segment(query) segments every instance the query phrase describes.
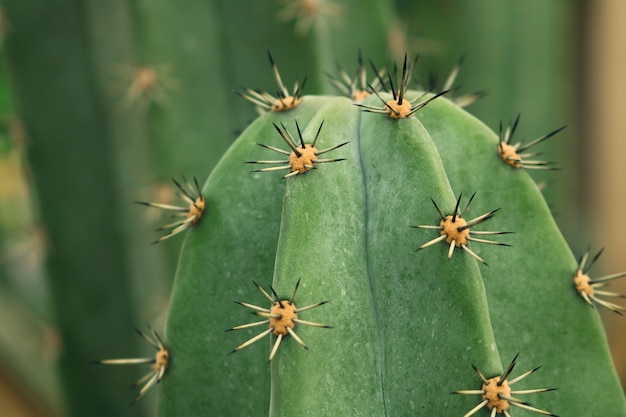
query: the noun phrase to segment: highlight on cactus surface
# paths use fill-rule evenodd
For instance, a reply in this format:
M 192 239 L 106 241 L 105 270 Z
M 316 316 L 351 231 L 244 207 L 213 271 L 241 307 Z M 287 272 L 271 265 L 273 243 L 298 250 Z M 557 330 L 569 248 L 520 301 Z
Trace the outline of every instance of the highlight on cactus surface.
M 190 228 L 197 224 L 202 218 L 206 206 L 206 202 L 197 179 L 193 177 L 193 184 L 183 176 L 183 185 L 172 178 L 172 180 L 179 191 L 179 195 L 189 206 L 177 206 L 159 203 L 135 201 L 135 203 L 146 206 L 174 212 L 171 217 L 184 218 L 165 225 L 156 230 L 160 231 L 172 229 L 166 234 L 152 243 L 158 243 Z
M 593 258 L 590 263 L 586 266 L 589 253 L 588 249 L 580 258 L 578 268 L 573 279 L 576 290 L 579 294 L 588 304 L 592 306 L 596 303 L 613 311 L 618 314 L 623 315 L 622 311 L 626 310 L 626 308 L 617 304 L 602 299 L 597 296 L 625 298 L 626 296 L 615 292 L 601 290 L 609 281 L 621 278 L 626 276 L 626 272 L 616 274 L 594 279 L 591 279 L 588 274 L 590 269 L 600 256 L 604 249 L 601 249 Z
M 520 116 L 518 113 L 516 120 L 504 130 L 501 122 L 500 125 L 500 140 L 498 146 L 498 152 L 505 163 L 515 168 L 553 170 L 558 169 L 553 166 L 553 162 L 527 159 L 542 155 L 539 153 L 523 153 L 532 147 L 544 141 L 553 136 L 565 128 L 565 125 L 559 128 L 530 142 L 525 144 L 521 141 L 514 144 L 511 143 L 519 122 Z
M 273 112 L 280 112 L 289 110 L 299 105 L 302 99 L 303 89 L 306 83 L 306 78 L 304 78 L 301 84 L 297 79 L 291 94 L 283 83 L 280 74 L 271 54 L 268 49 L 267 52 L 278 88 L 277 96 L 275 97 L 267 92 L 245 88 L 241 91 L 235 92 L 245 99 L 253 103 L 259 113 L 264 113 L 268 111 Z
M 449 244 L 448 258 L 452 257 L 455 248 L 461 248 L 483 264 L 487 263 L 468 246 L 470 242 L 481 243 L 502 246 L 511 246 L 509 244 L 474 237 L 471 235 L 495 235 L 508 234 L 513 232 L 493 231 L 481 231 L 469 230 L 474 226 L 479 224 L 494 216 L 501 209 L 496 209 L 470 220 L 465 220 L 464 216 L 472 201 L 476 193 L 474 193 L 469 199 L 464 208 L 459 213 L 459 207 L 462 196 L 462 193 L 458 197 L 454 211 L 452 215 L 445 215 L 432 198 L 431 199 L 441 219 L 439 225 L 424 225 L 410 226 L 414 228 L 439 230 L 440 236 L 429 241 L 420 246 L 418 250 L 424 249 L 439 242 L 444 241 Z
M 134 330 L 156 349 L 157 353 L 154 357 L 150 358 L 113 359 L 94 361 L 95 364 L 116 365 L 141 364 L 152 364 L 152 370 L 133 384 L 133 388 L 144 384 L 137 395 L 133 400 L 132 403 L 137 401 L 153 386 L 162 380 L 167 370 L 170 356 L 168 350 L 155 330 L 148 326 L 149 331 L 152 336 L 146 334 L 137 329 Z
M 365 99 L 371 95 L 369 90 L 378 91 L 385 91 L 385 84 L 383 78 L 385 71 L 376 69 L 373 63 L 370 61 L 375 74 L 374 79 L 370 82 L 367 81 L 367 72 L 363 60 L 361 52 L 359 50 L 357 70 L 354 78 L 350 78 L 343 68 L 337 65 L 338 76 L 336 77 L 331 74 L 326 73 L 330 83 L 338 90 L 340 94 L 351 99 L 355 103 L 362 103 Z
M 513 396 L 553 391 L 557 388 L 545 388 L 521 390 L 512 390 L 511 386 L 542 368 L 537 367 L 526 372 L 511 380 L 507 380 L 509 376 L 516 364 L 519 352 L 513 359 L 507 368 L 501 375 L 487 379 L 475 365 L 471 365 L 482 381 L 482 387 L 478 390 L 460 390 L 451 393 L 455 394 L 476 395 L 481 395 L 482 401 L 475 407 L 463 416 L 470 417 L 480 410 L 481 408 L 486 407 L 490 410 L 490 416 L 494 417 L 498 414 L 503 414 L 507 417 L 511 417 L 509 410 L 513 406 L 540 414 L 557 417 L 555 414 L 534 407 L 525 402 Z
M 274 123 L 273 124 L 278 133 L 289 147 L 291 151 L 287 151 L 268 145 L 260 144 L 258 145 L 268 149 L 288 156 L 287 160 L 269 160 L 249 161 L 246 163 L 259 164 L 281 164 L 278 166 L 258 169 L 251 172 L 264 172 L 282 170 L 290 170 L 290 172 L 282 177 L 285 178 L 301 174 L 316 168 L 315 163 L 324 163 L 343 161 L 346 158 L 323 159 L 319 159 L 318 156 L 336 149 L 345 145 L 350 142 L 344 142 L 319 151 L 315 147 L 320 133 L 323 126 L 323 121 L 320 125 L 314 139 L 310 145 L 305 143 L 299 126 L 297 120 L 295 123 L 299 140 L 299 144 L 297 144 L 290 132 L 286 128 L 282 122 L 280 127 Z
M 295 333 L 294 328 L 299 324 L 322 328 L 331 328 L 330 326 L 313 322 L 301 320 L 298 313 L 318 307 L 327 303 L 329 301 L 325 301 L 299 308 L 293 303 L 300 283 L 299 279 L 289 300 L 279 298 L 274 289 L 270 287 L 273 297 L 260 287 L 257 283 L 253 281 L 254 284 L 270 302 L 272 306 L 268 309 L 244 302 L 235 301 L 236 303 L 253 310 L 255 315 L 266 318 L 266 320 L 246 324 L 233 327 L 226 331 L 245 329 L 258 326 L 269 325 L 266 330 L 238 346 L 231 353 L 238 351 L 248 346 L 270 334 L 276 335 L 276 339 L 272 347 L 269 357 L 269 362 L 273 359 L 284 337 L 288 336 L 292 336 L 297 343 L 304 348 L 309 349 L 299 336 Z
M 402 119 L 411 117 L 416 112 L 438 97 L 447 93 L 446 89 L 430 97 L 426 98 L 429 92 L 426 91 L 409 101 L 406 97 L 407 92 L 411 78 L 417 64 L 418 57 L 417 55 L 412 64 L 408 65 L 408 55 L 405 54 L 399 90 L 395 88 L 392 78 L 391 73 L 387 71 L 389 86 L 392 93 L 392 99 L 386 100 L 380 96 L 379 92 L 370 85 L 370 88 L 384 105 L 380 107 L 360 104 L 356 104 L 364 111 L 382 114 L 394 119 Z

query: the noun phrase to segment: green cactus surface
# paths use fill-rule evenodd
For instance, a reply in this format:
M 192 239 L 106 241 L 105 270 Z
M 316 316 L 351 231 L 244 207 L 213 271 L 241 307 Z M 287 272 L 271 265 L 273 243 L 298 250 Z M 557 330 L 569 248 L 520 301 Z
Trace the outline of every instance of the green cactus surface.
M 575 291 L 572 280 L 578 265 L 557 227 L 537 186 L 525 171 L 507 164 L 498 153 L 499 136 L 448 98 L 407 89 L 411 71 L 406 64 L 400 82 L 382 89 L 358 106 L 346 97 L 304 96 L 300 104 L 287 111 L 261 114 L 240 136 L 213 171 L 202 190 L 207 205 L 202 219 L 188 232 L 180 259 L 163 340 L 172 357 L 160 386 L 159 413 L 162 417 L 201 415 L 244 416 L 378 416 L 528 415 L 533 412 L 550 415 L 625 416 L 626 404 L 611 359 L 597 312 Z M 501 390 L 499 399 L 488 399 L 492 390 Z M 319 153 L 311 158 L 312 143 Z

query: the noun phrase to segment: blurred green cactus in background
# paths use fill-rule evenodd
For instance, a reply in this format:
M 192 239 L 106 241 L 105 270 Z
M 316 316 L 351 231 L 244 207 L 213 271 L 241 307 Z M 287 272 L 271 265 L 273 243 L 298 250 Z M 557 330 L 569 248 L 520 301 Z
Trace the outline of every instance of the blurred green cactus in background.
M 357 0 L 169 1 L 1 0 L 0 5 L 0 177 L 0 400 L 9 416 L 260 415 L 485 415 L 515 402 L 512 415 L 530 414 L 529 407 L 560 415 L 626 415 L 617 372 L 626 365 L 617 353 L 612 361 L 598 312 L 620 309 L 600 286 L 615 278 L 607 292 L 626 293 L 615 273 L 626 269 L 617 246 L 625 225 L 594 220 L 608 218 L 590 173 L 620 201 L 621 190 L 610 183 L 615 165 L 596 161 L 604 147 L 619 155 L 619 143 L 605 143 L 605 131 L 594 127 L 594 115 L 621 106 L 607 99 L 593 101 L 596 58 L 589 59 L 604 6 L 562 1 L 449 1 Z M 516 399 L 495 405 L 477 394 L 499 375 Z M 126 386 L 146 374 L 142 366 L 98 367 L 91 362 L 148 363 L 151 371 L 130 394 Z M 593 273 L 589 243 L 608 247 Z M 296 93 L 293 109 L 272 113 L 273 98 L 282 106 Z M 275 320 L 296 314 L 295 321 L 277 330 Z M 465 221 L 458 234 L 445 225 Z M 556 392 L 515 393 L 554 388 Z M 261 318 L 245 319 L 250 310 Z

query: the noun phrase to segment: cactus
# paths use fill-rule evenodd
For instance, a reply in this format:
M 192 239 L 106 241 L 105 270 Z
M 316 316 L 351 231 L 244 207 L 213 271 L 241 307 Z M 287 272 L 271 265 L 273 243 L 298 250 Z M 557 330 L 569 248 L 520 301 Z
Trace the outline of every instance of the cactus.
M 543 142 L 561 129 L 518 145 L 513 138 L 519 118 L 497 135 L 460 109 L 478 95 L 456 96 L 452 75 L 434 95 L 409 82 L 409 67 L 398 80 L 377 68 L 367 78 L 361 66 L 354 81 L 343 72 L 326 84 L 322 72 L 359 45 L 378 62 L 418 46 L 398 24 L 391 26 L 393 2 L 404 20 L 436 40 L 445 31 L 449 57 L 472 45 L 482 50 L 467 55 L 502 78 L 499 87 L 470 82 L 489 91 L 492 107 L 478 113 L 492 127 L 498 112 L 530 108 L 508 87 L 532 85 L 545 96 L 552 78 L 541 76 L 548 85 L 529 80 L 524 62 L 569 62 L 553 51 L 563 49 L 564 38 L 553 36 L 567 6 L 495 6 L 492 1 L 453 7 L 464 22 L 437 4 L 436 13 L 424 14 L 427 3 L 379 0 L 273 1 L 244 2 L 191 1 L 185 8 L 168 1 L 30 3 L 4 0 L 8 18 L 2 23 L 18 106 L 30 137 L 29 157 L 50 242 L 49 271 L 55 320 L 63 344 L 60 366 L 68 415 L 141 415 L 150 397 L 129 409 L 123 383 L 131 375 L 84 365 L 95 358 L 127 357 L 133 353 L 130 327 L 153 317 L 163 306 L 170 275 L 162 251 L 178 252 L 179 235 L 187 234 L 166 328 L 139 334 L 157 349 L 157 356 L 99 360 L 105 364 L 152 364 L 152 371 L 139 381 L 135 400 L 158 387 L 160 415 L 489 415 L 527 415 L 531 412 L 564 415 L 624 415 L 624 406 L 594 306 L 621 312 L 621 306 L 606 299 L 617 294 L 599 288 L 624 275 L 591 276 L 588 251 L 576 261 L 557 229 L 542 197 L 524 169 L 553 167 L 528 152 L 530 146 L 545 147 L 564 139 Z M 151 247 L 132 200 L 149 200 L 136 186 L 182 174 L 203 179 L 232 140 L 230 132 L 248 119 L 253 107 L 229 92 L 240 84 L 260 86 L 275 73 L 257 70 L 250 52 L 270 44 L 291 87 L 294 74 L 308 73 L 306 92 L 330 94 L 336 87 L 344 97 L 304 96 L 293 109 L 261 115 L 235 142 L 203 188 L 185 180 L 177 185 L 186 205 L 175 208 L 169 200 L 142 204 L 182 214 L 179 222 L 168 224 Z M 544 19 L 532 33 L 541 40 L 544 59 L 536 59 L 538 39 L 529 43 L 534 58 L 524 60 L 519 39 L 527 34 L 520 11 Z M 553 119 L 563 106 L 542 103 L 521 124 Z M 481 52 L 498 48 L 508 53 L 497 69 Z M 485 26 L 495 24 L 499 36 L 485 35 Z M 244 88 L 240 95 L 259 99 L 256 90 Z M 499 41 L 485 48 L 484 36 Z M 278 97 L 294 94 L 279 87 Z
M 264 106 L 279 111 L 262 113 L 241 135 L 222 158 L 202 189 L 207 208 L 184 240 L 163 341 L 172 356 L 159 393 L 160 416 L 203 415 L 300 416 L 355 415 L 363 416 L 472 415 L 519 415 L 530 412 L 547 415 L 626 416 L 626 404 L 606 345 L 598 313 L 588 305 L 595 299 L 602 306 L 615 306 L 578 293 L 573 280 L 588 271 L 586 254 L 578 263 L 561 235 L 537 186 L 523 168 L 547 167 L 530 156 L 502 152 L 503 148 L 527 149 L 556 134 L 562 127 L 523 146 L 509 143 L 519 120 L 498 135 L 441 93 L 409 90 L 413 69 L 405 59 L 400 80 L 394 80 L 394 72 L 376 76 L 378 89 L 360 104 L 347 97 L 305 96 L 294 106 Z M 261 318 L 251 322 L 237 303 Z M 244 162 L 263 164 L 248 173 Z M 344 82 L 350 95 L 359 82 Z M 516 364 L 531 371 L 513 375 Z M 276 101 L 288 101 L 288 91 Z M 605 280 L 588 280 L 596 287 Z

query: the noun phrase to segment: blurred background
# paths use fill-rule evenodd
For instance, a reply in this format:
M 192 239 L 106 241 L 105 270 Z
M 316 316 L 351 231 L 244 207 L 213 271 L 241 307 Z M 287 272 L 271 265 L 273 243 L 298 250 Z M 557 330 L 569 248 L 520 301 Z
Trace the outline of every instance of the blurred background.
M 0 0 L 0 407 L 3 417 L 66 416 L 154 416 L 154 392 L 130 408 L 135 392 L 127 389 L 146 369 L 97 367 L 89 364 L 96 359 L 152 356 L 154 351 L 132 331 L 148 323 L 161 332 L 182 236 L 154 245 L 149 244 L 161 235 L 153 230 L 166 221 L 160 213 L 131 203 L 137 200 L 175 203 L 176 195 L 170 178 L 195 177 L 203 183 L 220 156 L 255 115 L 254 106 L 232 93 L 244 86 L 274 92 L 276 86 L 265 52 L 270 48 L 287 87 L 307 76 L 306 94 L 333 93 L 324 72 L 337 74 L 337 63 L 352 76 L 359 51 L 382 67 L 401 60 L 405 52 L 421 54 L 417 73 L 424 86 L 437 79 L 441 85 L 457 62 L 464 57 L 457 83 L 461 93 L 483 92 L 487 95 L 467 109 L 496 131 L 522 113 L 516 136 L 529 141 L 567 124 L 566 129 L 540 146 L 547 160 L 556 161 L 560 171 L 533 172 L 574 255 L 607 248 L 590 274 L 597 276 L 626 271 L 625 245 L 626 175 L 624 125 L 626 102 L 626 2 L 620 0 L 116 0 Z M 622 384 L 626 383 L 626 322 L 616 314 L 601 312 Z M 611 286 L 626 295 L 626 279 Z

